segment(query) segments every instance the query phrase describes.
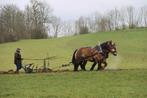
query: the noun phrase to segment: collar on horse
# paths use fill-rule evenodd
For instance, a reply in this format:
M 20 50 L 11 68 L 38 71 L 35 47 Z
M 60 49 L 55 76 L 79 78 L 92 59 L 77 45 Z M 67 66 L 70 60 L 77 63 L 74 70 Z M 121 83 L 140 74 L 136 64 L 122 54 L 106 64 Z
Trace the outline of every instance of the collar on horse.
M 108 58 L 109 54 L 108 56 L 109 52 L 109 50 L 107 48 L 107 42 L 105 42 L 101 44 L 101 49 L 102 47 L 104 57 L 107 58 Z
M 95 49 L 96 47 L 96 50 L 100 52 L 100 53 L 104 53 L 103 52 L 100 42 L 98 43 L 100 44 L 96 45 Z
M 101 53 L 105 58 L 108 58 L 109 54 L 108 56 L 109 52 L 107 49 L 107 45 L 106 47 L 107 43 L 108 42 L 105 42 L 101 44 L 100 45 L 100 41 L 99 44 L 95 46 L 95 49 Z

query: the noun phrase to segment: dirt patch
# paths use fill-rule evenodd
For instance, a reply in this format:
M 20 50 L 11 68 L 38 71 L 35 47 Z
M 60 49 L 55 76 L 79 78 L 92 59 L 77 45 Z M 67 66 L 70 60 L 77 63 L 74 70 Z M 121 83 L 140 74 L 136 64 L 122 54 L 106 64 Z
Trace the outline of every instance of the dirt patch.
M 7 71 L 0 71 L 0 74 L 14 74 L 16 72 L 12 69 L 11 69 Z
M 47 69 L 43 70 L 45 69 L 40 69 L 36 71 L 31 72 L 34 73 L 60 73 L 69 72 L 73 72 L 75 71 L 67 69 L 63 70 L 57 70 Z M 143 70 L 141 69 L 104 69 L 106 70 L 101 70 L 101 72 L 115 71 L 129 70 Z M 11 69 L 7 71 L 0 71 L 0 75 L 7 74 L 16 74 L 14 70 Z M 23 73 L 24 75 L 25 72 L 21 72 L 18 74 L 22 74 Z M 80 71 L 80 69 L 78 72 L 84 72 L 82 70 Z M 87 70 L 86 72 L 92 72 L 88 70 Z M 146 70 L 147 70 L 147 69 L 143 69 Z M 28 74 L 27 72 L 26 74 Z M 98 72 L 99 72 L 99 71 L 98 70 Z

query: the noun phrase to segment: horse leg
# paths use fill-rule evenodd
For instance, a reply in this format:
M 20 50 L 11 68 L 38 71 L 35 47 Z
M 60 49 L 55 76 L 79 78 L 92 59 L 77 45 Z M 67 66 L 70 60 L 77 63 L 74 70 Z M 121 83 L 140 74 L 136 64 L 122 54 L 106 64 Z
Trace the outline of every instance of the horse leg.
M 85 67 L 87 63 L 87 61 L 83 61 L 81 65 L 80 66 L 82 70 L 86 71 Z
M 97 71 L 100 70 L 102 70 L 101 62 L 99 62 L 98 65 Z
M 79 61 L 75 61 L 74 66 L 74 71 L 78 71 L 79 63 Z
M 75 64 L 74 67 L 74 71 L 78 71 L 79 64 Z
M 97 63 L 95 61 L 90 69 L 90 71 L 92 71 Z
M 87 61 L 85 61 L 83 65 L 83 68 L 86 72 L 86 68 L 85 67 L 87 63 Z
M 83 70 L 83 62 L 85 61 L 81 61 L 79 64 L 82 70 Z
M 104 66 L 103 71 L 105 68 L 106 66 L 107 68 L 107 62 L 103 62 Z

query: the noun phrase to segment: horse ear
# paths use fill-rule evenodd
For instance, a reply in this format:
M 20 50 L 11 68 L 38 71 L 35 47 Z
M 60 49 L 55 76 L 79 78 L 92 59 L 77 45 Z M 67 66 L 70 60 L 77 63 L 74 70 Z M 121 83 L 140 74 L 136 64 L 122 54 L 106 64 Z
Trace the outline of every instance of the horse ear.
M 112 42 L 110 43 L 113 45 L 116 43 Z
M 116 46 L 115 42 L 114 45 Z
M 110 43 L 112 43 L 112 40 L 110 40 Z
M 101 45 L 100 40 L 97 45 L 97 46 Z
M 111 44 L 115 46 L 115 43 L 113 43 Z
M 108 46 L 110 44 L 112 44 L 112 40 L 108 41 L 107 42 Z
M 116 46 L 116 44 L 114 43 L 111 44 L 114 46 Z
M 108 46 L 110 43 L 110 41 L 108 41 L 107 44 Z

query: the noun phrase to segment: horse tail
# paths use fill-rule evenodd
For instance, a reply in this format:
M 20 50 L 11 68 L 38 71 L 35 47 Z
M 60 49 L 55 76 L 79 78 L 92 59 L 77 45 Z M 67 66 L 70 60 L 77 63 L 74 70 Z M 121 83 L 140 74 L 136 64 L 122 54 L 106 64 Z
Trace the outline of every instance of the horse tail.
M 72 59 L 72 64 L 76 65 L 75 64 L 76 62 L 75 61 L 75 55 L 78 49 L 76 49 L 73 54 Z

